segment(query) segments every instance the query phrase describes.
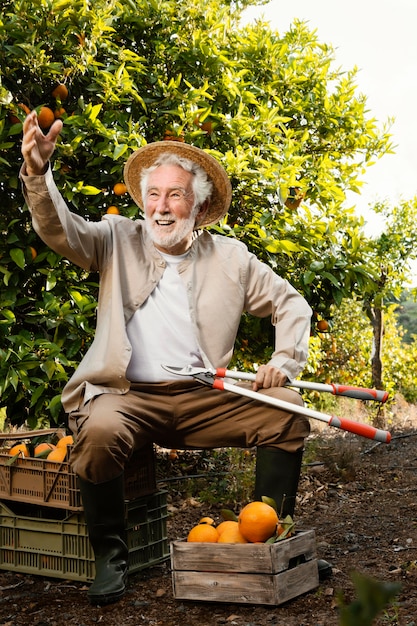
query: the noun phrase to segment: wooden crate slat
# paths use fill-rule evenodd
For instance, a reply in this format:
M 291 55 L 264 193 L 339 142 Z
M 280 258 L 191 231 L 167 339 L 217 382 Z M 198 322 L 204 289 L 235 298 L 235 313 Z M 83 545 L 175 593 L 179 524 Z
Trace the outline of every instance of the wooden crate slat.
M 278 605 L 310 591 L 318 586 L 318 575 L 317 560 L 312 560 L 280 574 L 237 573 L 233 575 L 223 572 L 173 571 L 173 586 L 174 598 L 185 600 L 224 602 L 251 604 Z
M 221 544 L 199 543 L 197 550 L 195 544 L 184 541 L 177 541 L 172 543 L 172 567 L 177 570 L 218 571 L 235 572 L 276 573 L 288 569 L 290 560 L 299 556 L 304 555 L 306 561 L 316 557 L 315 540 L 315 530 L 306 530 L 298 533 L 293 537 L 274 544 Z
M 271 571 L 274 573 L 282 572 L 288 569 L 291 560 L 299 556 L 304 556 L 306 561 L 316 558 L 317 554 L 316 551 L 315 534 L 314 530 L 297 533 L 295 536 L 274 545 L 279 545 L 279 549 L 271 549 Z
M 175 542 L 173 550 L 173 569 L 180 570 L 196 571 L 257 572 L 262 572 L 266 573 L 271 572 L 271 558 L 268 550 L 263 549 L 263 545 L 253 544 L 214 544 L 198 543 L 198 550 L 195 544 L 184 542 Z

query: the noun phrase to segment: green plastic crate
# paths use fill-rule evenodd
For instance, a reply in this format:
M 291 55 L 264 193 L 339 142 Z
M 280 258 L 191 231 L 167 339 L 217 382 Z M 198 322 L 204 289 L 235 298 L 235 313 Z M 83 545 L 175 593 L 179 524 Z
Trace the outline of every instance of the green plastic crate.
M 4 570 L 86 582 L 94 580 L 95 573 L 94 556 L 88 537 L 84 514 L 79 512 L 66 512 L 60 509 L 48 509 L 20 503 L 0 501 L 0 569 Z M 126 503 L 126 520 L 129 557 L 129 573 L 133 573 L 169 559 L 169 547 L 166 528 L 167 512 L 166 492 L 160 491 L 152 495 L 134 500 Z

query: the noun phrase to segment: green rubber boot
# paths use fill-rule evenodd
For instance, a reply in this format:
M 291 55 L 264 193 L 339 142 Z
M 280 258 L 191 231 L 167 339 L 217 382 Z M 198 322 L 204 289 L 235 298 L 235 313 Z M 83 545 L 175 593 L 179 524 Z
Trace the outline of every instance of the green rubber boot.
M 258 447 L 256 461 L 255 496 L 255 500 L 261 500 L 262 496 L 267 496 L 274 499 L 277 507 L 277 511 L 281 518 L 288 516 L 294 517 L 294 512 L 297 492 L 301 469 L 303 450 L 292 453 L 276 448 Z
M 106 605 L 118 601 L 125 593 L 127 578 L 128 550 L 126 540 L 124 491 L 124 479 L 122 474 L 121 476 L 106 483 L 94 484 L 79 478 L 79 483 L 89 538 L 95 557 L 95 566 L 96 574 L 95 579 L 87 593 L 90 603 L 96 605 Z
M 276 448 L 259 447 L 257 450 L 255 488 L 255 500 L 261 500 L 263 496 L 267 496 L 275 500 L 280 518 L 284 518 L 289 514 L 293 519 L 299 480 L 301 472 L 303 450 L 293 453 Z M 332 565 L 323 559 L 318 559 L 318 566 L 319 580 L 324 581 L 332 576 Z

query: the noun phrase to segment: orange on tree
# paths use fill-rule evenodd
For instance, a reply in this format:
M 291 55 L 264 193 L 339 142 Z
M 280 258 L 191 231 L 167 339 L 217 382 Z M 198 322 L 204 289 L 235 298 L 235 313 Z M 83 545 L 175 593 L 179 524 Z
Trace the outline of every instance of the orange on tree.
M 23 110 L 26 114 L 27 116 L 31 111 L 31 110 L 28 106 L 23 103 L 19 103 L 18 106 L 19 108 Z
M 38 116 L 38 120 L 39 126 L 43 129 L 48 129 L 52 124 L 55 120 L 54 112 L 49 107 L 43 106 L 39 111 Z
M 188 542 L 192 542 L 217 543 L 219 537 L 216 528 L 210 524 L 202 523 L 203 524 L 198 524 L 191 529 L 188 534 L 187 539 Z
M 119 208 L 114 205 L 112 205 L 108 207 L 106 211 L 107 214 L 120 214 Z
M 322 332 L 325 332 L 329 330 L 329 324 L 327 320 L 323 319 L 322 319 L 318 321 L 316 325 L 318 330 Z
M 21 121 L 18 116 L 12 113 L 9 114 L 9 119 L 12 124 L 21 123 Z M 21 103 L 20 103 L 16 106 L 19 108 L 27 115 L 31 112 L 29 108 L 25 104 Z
M 68 98 L 68 89 L 65 84 L 61 83 L 60 83 L 53 89 L 52 94 L 53 97 L 62 101 Z
M 212 121 L 208 120 L 201 122 L 200 121 L 199 117 L 197 116 L 193 121 L 194 124 L 198 126 L 201 130 L 209 134 L 211 134 L 213 130 L 213 125 Z
M 275 534 L 279 520 L 276 510 L 270 505 L 260 501 L 253 501 L 246 505 L 240 512 L 238 518 L 239 528 L 242 535 L 250 542 L 264 542 Z
M 166 129 L 164 133 L 163 141 L 175 141 L 184 142 L 185 140 L 182 132 L 179 134 L 169 129 Z
M 64 116 L 66 115 L 66 110 L 62 107 L 58 107 L 60 108 L 55 109 L 54 114 L 54 118 L 56 119 L 60 119 Z
M 24 457 L 29 457 L 30 453 L 28 447 L 25 443 L 17 443 L 19 444 L 15 444 L 9 451 L 9 456 L 14 456 L 18 454 Z
M 210 134 L 213 132 L 213 123 L 209 120 L 208 120 L 200 124 L 201 131 L 202 130 L 207 133 Z
M 30 246 L 30 250 L 32 259 L 33 260 L 37 257 L 37 253 L 36 249 L 32 246 Z
M 301 203 L 304 197 L 304 193 L 300 188 L 296 187 L 290 187 L 288 196 L 284 203 L 286 207 L 292 210 L 297 209 Z
M 20 119 L 15 115 L 13 113 L 9 113 L 9 115 L 8 115 L 10 123 L 14 125 L 15 124 L 21 123 Z
M 127 193 L 127 187 L 124 182 L 119 182 L 115 184 L 113 188 L 113 192 L 118 196 L 125 195 L 123 194 Z

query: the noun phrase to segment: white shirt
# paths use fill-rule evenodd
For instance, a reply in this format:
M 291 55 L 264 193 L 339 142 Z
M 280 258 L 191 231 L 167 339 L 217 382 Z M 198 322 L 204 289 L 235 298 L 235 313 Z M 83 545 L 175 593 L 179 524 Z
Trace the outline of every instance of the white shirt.
M 127 325 L 127 334 L 132 347 L 132 356 L 127 371 L 127 378 L 133 382 L 158 382 L 169 379 L 179 380 L 179 377 L 164 370 L 160 365 L 170 365 L 182 367 L 188 365 L 199 367 L 204 367 L 190 317 L 186 288 L 177 271 L 177 266 L 184 260 L 187 255 L 169 255 L 161 253 L 166 262 L 166 267 L 161 280 L 145 302 L 135 313 Z

